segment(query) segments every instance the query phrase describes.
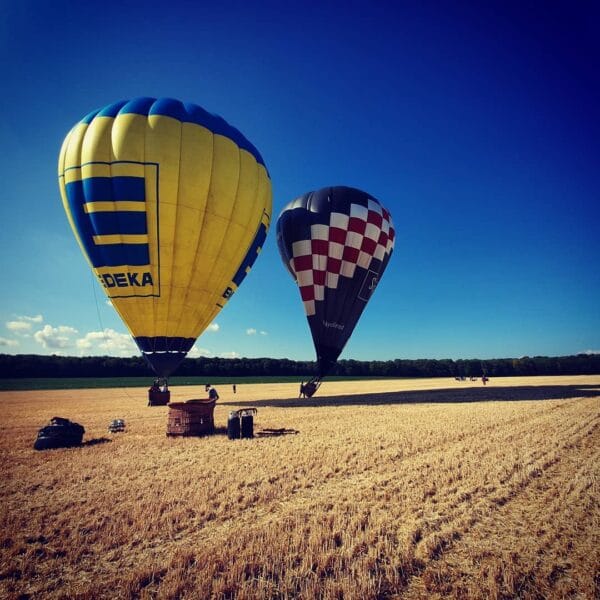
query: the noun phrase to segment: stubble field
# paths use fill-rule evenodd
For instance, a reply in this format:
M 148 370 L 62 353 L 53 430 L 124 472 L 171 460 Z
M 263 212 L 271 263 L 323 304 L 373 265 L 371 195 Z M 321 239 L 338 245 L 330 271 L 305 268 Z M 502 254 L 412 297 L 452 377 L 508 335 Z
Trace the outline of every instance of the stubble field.
M 166 438 L 167 407 L 147 407 L 146 389 L 14 392 L 0 393 L 0 596 L 4 598 L 533 598 L 600 598 L 600 376 L 494 379 L 487 384 L 449 380 L 401 380 L 325 383 L 313 399 L 297 400 L 297 384 L 238 385 L 235 396 L 230 386 L 219 386 L 220 399 L 215 410 L 216 435 L 199 438 Z M 31 449 L 37 432 L 53 416 L 68 417 L 86 427 L 83 447 L 42 452 Z M 224 433 L 229 410 L 256 406 L 255 439 L 230 441 Z M 205 397 L 204 387 L 172 388 L 173 401 Z M 125 418 L 127 432 L 109 435 L 106 427 L 113 418 Z

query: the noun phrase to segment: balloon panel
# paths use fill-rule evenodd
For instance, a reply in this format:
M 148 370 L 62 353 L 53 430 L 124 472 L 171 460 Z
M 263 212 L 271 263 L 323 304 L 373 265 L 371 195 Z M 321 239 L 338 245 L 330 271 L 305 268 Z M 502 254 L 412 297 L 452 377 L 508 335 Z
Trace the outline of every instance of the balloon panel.
M 277 243 L 284 263 L 298 285 L 316 349 L 320 377 L 330 370 L 344 347 L 386 268 L 394 246 L 395 232 L 390 214 L 375 198 L 357 189 L 339 186 L 320 190 L 306 194 L 288 204 L 280 214 L 277 224 Z
M 142 351 L 159 375 L 166 376 L 178 365 L 195 341 L 235 292 L 258 256 L 269 228 L 272 202 L 270 178 L 260 154 L 240 133 L 221 119 L 196 106 L 172 100 L 143 98 L 110 106 L 90 114 L 73 128 L 63 143 L 59 160 L 59 184 L 64 207 L 78 241 L 93 270 Z

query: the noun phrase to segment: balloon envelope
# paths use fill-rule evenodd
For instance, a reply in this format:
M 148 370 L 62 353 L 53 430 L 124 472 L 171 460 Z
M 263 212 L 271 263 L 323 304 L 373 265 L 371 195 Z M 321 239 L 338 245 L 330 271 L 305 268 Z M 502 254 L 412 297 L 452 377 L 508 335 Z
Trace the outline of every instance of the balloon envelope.
M 319 378 L 331 369 L 344 347 L 386 268 L 394 247 L 395 232 L 390 214 L 375 198 L 357 189 L 339 186 L 326 188 L 305 194 L 285 206 L 277 221 L 277 243 L 283 262 L 298 285 L 316 349 Z
M 269 227 L 272 201 L 270 177 L 260 153 L 240 132 L 218 117 L 193 104 L 185 104 L 173 99 L 139 98 L 110 105 L 91 113 L 73 127 L 64 140 L 59 157 L 58 174 L 62 201 L 73 231 L 83 252 L 108 296 L 130 331 L 140 349 L 158 375 L 167 376 L 176 368 L 202 332 L 212 321 L 241 283 L 260 252 Z

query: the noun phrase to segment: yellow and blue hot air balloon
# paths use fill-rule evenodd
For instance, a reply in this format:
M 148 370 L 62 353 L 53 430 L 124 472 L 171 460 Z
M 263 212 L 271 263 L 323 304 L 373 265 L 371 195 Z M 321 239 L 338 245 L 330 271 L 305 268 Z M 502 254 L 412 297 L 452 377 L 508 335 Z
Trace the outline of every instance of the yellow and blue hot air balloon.
M 270 177 L 260 153 L 241 133 L 221 118 L 196 105 L 165 98 L 156 99 L 144 97 L 112 104 L 89 114 L 72 128 L 63 142 L 58 164 L 59 186 L 65 211 L 81 248 L 109 298 L 157 375 L 167 377 L 181 362 L 196 340 L 239 287 L 263 246 L 271 219 L 272 197 Z

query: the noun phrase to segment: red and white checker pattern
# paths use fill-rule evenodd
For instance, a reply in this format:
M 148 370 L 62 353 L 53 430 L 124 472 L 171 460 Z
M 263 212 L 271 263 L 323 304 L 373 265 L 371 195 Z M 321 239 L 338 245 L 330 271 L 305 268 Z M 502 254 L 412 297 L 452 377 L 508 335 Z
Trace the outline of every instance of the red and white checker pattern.
M 339 276 L 353 278 L 357 265 L 368 270 L 373 258 L 383 261 L 384 257 L 390 254 L 394 246 L 395 232 L 390 215 L 379 203 L 369 199 L 367 207 L 359 204 L 350 204 L 350 215 L 337 212 L 331 212 L 329 224 L 316 224 L 311 226 L 311 239 L 297 241 L 292 244 L 293 257 L 290 261 L 290 266 L 296 277 L 307 316 L 315 315 L 315 302 L 324 300 L 325 287 L 337 289 Z

